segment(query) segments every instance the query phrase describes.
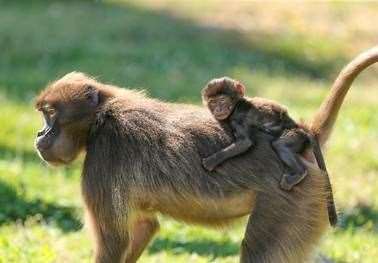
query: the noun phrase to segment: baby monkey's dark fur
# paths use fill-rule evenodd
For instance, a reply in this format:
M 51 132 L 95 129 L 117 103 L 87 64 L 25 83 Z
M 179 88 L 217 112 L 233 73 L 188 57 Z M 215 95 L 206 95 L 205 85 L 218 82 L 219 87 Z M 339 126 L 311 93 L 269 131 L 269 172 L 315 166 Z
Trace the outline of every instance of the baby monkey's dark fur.
M 337 216 L 331 187 L 324 159 L 319 145 L 315 137 L 302 125 L 296 123 L 289 115 L 285 107 L 273 101 L 261 98 L 244 98 L 245 88 L 240 82 L 226 77 L 214 79 L 209 82 L 202 92 L 203 101 L 208 107 L 216 119 L 222 123 L 230 126 L 235 138 L 235 142 L 221 150 L 204 159 L 203 164 L 206 169 L 211 170 L 225 161 L 229 159 L 245 152 L 255 145 L 256 141 L 254 138 L 257 132 L 262 132 L 270 134 L 273 148 L 290 172 L 284 174 L 280 183 L 281 188 L 285 190 L 291 190 L 293 186 L 297 184 L 304 179 L 307 174 L 307 170 L 299 158 L 299 154 L 302 154 L 310 145 L 313 149 L 314 154 L 319 166 L 325 173 L 327 177 L 329 194 L 328 199 L 328 210 L 330 223 L 333 227 L 337 222 Z

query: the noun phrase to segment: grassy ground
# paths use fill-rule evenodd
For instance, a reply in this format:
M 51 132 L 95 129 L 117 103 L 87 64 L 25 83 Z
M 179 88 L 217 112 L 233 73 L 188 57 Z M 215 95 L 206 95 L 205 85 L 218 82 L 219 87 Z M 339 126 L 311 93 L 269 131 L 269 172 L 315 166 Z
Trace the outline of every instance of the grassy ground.
M 212 77 L 226 75 L 241 79 L 246 83 L 250 94 L 273 98 L 289 106 L 295 117 L 310 117 L 320 103 L 340 67 L 357 52 L 376 43 L 378 30 L 373 21 L 378 15 L 378 3 L 349 4 L 332 2 L 323 4 L 280 4 L 250 4 L 245 1 L 191 1 L 32 1 L 0 1 L 0 228 L 0 262 L 88 262 L 92 256 L 91 243 L 82 224 L 82 207 L 79 189 L 80 161 L 68 168 L 50 169 L 39 160 L 33 148 L 33 138 L 42 122 L 32 108 L 32 98 L 46 83 L 72 70 L 79 70 L 97 76 L 102 80 L 133 88 L 145 87 L 152 96 L 166 100 L 199 103 L 199 90 Z M 378 256 L 378 118 L 377 67 L 363 73 L 351 91 L 330 143 L 327 158 L 336 194 L 336 201 L 343 215 L 342 227 L 326 235 L 320 246 L 320 251 L 338 262 L 374 262 Z M 141 262 L 237 262 L 239 243 L 243 232 L 242 223 L 224 231 L 185 226 L 162 217 L 162 230 L 143 256 Z

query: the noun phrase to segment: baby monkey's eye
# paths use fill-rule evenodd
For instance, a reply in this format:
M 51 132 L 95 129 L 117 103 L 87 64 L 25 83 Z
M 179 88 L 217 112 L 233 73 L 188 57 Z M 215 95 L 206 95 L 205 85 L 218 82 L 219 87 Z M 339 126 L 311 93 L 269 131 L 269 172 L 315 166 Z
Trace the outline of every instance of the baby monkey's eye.
M 227 102 L 225 101 L 227 100 L 223 97 L 222 97 L 217 100 L 221 103 Z

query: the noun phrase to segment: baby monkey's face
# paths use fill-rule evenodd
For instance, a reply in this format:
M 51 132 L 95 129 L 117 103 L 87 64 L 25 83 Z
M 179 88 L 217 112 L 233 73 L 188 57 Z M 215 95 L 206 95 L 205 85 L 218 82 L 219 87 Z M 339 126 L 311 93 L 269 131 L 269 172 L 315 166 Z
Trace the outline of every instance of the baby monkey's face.
M 208 106 L 210 110 L 214 116 L 217 120 L 223 120 L 227 119 L 234 109 L 235 103 L 230 96 L 222 95 L 218 95 L 208 98 Z
M 206 104 L 213 115 L 217 120 L 225 120 L 230 116 L 239 100 L 244 96 L 245 91 L 245 87 L 239 81 L 226 77 L 220 78 L 212 79 L 202 91 L 202 95 L 203 101 Z

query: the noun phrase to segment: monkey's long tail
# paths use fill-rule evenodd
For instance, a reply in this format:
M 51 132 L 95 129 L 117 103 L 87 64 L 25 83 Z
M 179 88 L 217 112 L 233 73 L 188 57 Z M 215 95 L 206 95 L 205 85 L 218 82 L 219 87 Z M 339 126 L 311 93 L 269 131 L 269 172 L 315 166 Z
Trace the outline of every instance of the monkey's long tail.
M 375 46 L 359 55 L 348 64 L 344 68 L 339 74 L 332 87 L 329 94 L 322 104 L 309 125 L 311 130 L 318 140 L 320 145 L 324 145 L 330 135 L 336 121 L 340 108 L 349 89 L 352 83 L 355 79 L 364 69 L 378 61 L 378 46 Z

